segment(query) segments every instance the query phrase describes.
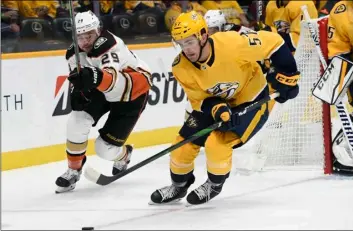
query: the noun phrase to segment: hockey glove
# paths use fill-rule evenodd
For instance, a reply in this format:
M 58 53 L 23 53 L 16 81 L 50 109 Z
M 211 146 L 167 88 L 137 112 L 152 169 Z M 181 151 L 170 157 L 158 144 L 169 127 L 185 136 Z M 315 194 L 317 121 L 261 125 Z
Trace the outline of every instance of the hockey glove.
M 271 32 L 275 32 L 277 31 L 273 28 L 261 22 L 256 22 L 254 26 L 253 27 L 255 31 L 260 31 L 262 30 Z
M 98 68 L 91 66 L 89 67 L 85 67 L 81 68 L 79 73 L 77 72 L 77 68 L 70 72 L 70 76 L 68 78 L 69 81 L 73 84 L 75 89 L 80 90 L 86 91 L 98 87 L 102 81 L 103 77 L 103 71 Z
M 213 106 L 211 112 L 212 116 L 216 122 L 226 122 L 230 121 L 231 117 L 231 111 L 229 107 L 226 103 L 220 103 Z
M 201 110 L 206 113 L 210 113 L 215 121 L 218 122 L 223 122 L 222 126 L 217 130 L 223 131 L 226 131 L 230 129 L 232 125 L 231 124 L 232 115 L 231 113 L 231 109 L 227 103 L 222 99 L 217 97 L 211 97 L 204 100 L 202 106 L 201 105 Z
M 90 102 L 91 102 L 90 97 L 90 92 L 86 91 L 87 92 L 84 92 L 77 90 L 73 87 L 72 86 L 70 93 L 70 99 L 71 107 L 73 111 L 81 111 L 85 110 Z
M 300 77 L 300 72 L 290 73 L 285 73 L 277 72 L 273 70 L 271 70 L 267 75 L 267 79 L 268 83 L 270 83 L 272 88 L 276 90 L 281 95 L 275 99 L 277 102 L 282 103 L 286 102 L 287 100 L 295 98 L 298 95 L 299 91 L 299 87 L 297 83 Z

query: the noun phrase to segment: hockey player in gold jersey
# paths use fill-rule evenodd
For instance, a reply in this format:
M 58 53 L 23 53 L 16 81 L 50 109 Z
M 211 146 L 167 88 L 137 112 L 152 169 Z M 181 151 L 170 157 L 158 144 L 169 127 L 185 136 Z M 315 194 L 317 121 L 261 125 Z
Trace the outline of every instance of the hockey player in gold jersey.
M 331 12 L 328 21 L 328 43 L 329 59 L 331 59 L 337 55 L 342 55 L 346 58 L 353 60 L 353 55 L 352 57 L 353 49 L 353 1 L 339 1 L 334 7 Z
M 341 56 L 353 62 L 353 1 L 338 1 L 333 8 L 330 13 L 328 20 L 328 55 L 330 60 L 335 56 Z M 335 137 L 333 143 L 333 151 L 335 156 L 333 164 L 334 172 L 337 172 L 345 174 L 353 175 L 353 160 L 350 153 L 346 139 L 343 139 L 343 132 L 341 128 Z M 347 94 L 349 103 L 353 106 L 353 83 L 348 88 Z M 351 114 L 351 120 L 353 118 Z
M 282 0 L 273 0 L 268 3 L 266 7 L 266 13 L 265 24 L 275 28 L 285 41 L 293 53 L 296 49 L 296 46 L 298 42 L 300 33 L 300 23 L 303 17 L 301 6 L 306 5 L 311 18 L 317 18 L 318 14 L 317 10 L 313 1 L 304 1 Z
M 267 104 L 254 111 L 248 112 L 241 116 L 232 115 L 232 109 L 246 106 L 253 102 L 258 100 L 269 94 L 269 88 L 260 66 L 256 61 L 270 58 L 275 68 L 271 73 L 269 79 L 273 86 L 281 95 L 276 100 L 282 103 L 297 96 L 299 89 L 297 83 L 299 76 L 295 61 L 289 49 L 282 38 L 276 33 L 264 31 L 244 33 L 240 34 L 234 31 L 216 33 L 209 37 L 206 21 L 202 16 L 193 11 L 188 13 L 183 13 L 176 19 L 171 32 L 174 42 L 180 46 L 182 51 L 174 61 L 172 70 L 175 77 L 185 91 L 192 106 L 193 111 L 180 130 L 175 142 L 180 141 L 203 129 L 217 121 L 223 121 L 223 125 L 218 130 L 211 132 L 208 136 L 202 137 L 192 143 L 188 143 L 171 153 L 170 160 L 170 168 L 172 185 L 159 189 L 152 193 L 151 198 L 152 203 L 161 204 L 177 201 L 186 196 L 188 188 L 196 180 L 193 174 L 194 166 L 194 160 L 198 154 L 201 146 L 205 146 L 208 178 L 206 182 L 188 194 L 187 198 L 188 204 L 203 204 L 216 196 L 221 192 L 224 182 L 228 178 L 232 165 L 232 151 L 245 143 L 259 131 L 268 118 Z

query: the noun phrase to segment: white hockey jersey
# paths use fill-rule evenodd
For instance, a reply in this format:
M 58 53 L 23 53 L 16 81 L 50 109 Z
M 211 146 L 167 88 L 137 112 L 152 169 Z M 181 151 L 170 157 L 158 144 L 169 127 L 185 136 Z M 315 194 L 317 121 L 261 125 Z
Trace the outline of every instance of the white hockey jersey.
M 137 55 L 130 51 L 123 41 L 123 40 L 108 31 L 104 31 L 95 42 L 91 51 L 92 52 L 87 53 L 81 50 L 79 54 L 80 58 L 80 63 L 82 67 L 93 66 L 99 68 L 107 74 L 112 75 L 113 81 L 108 85 L 98 90 L 102 91 L 109 102 L 116 102 L 120 101 L 127 102 L 135 99 L 149 90 L 152 85 L 151 78 L 151 73 L 150 69 L 146 63 L 137 57 Z M 67 50 L 66 55 L 66 59 L 69 65 L 70 71 L 76 68 L 76 61 L 74 48 L 72 44 Z

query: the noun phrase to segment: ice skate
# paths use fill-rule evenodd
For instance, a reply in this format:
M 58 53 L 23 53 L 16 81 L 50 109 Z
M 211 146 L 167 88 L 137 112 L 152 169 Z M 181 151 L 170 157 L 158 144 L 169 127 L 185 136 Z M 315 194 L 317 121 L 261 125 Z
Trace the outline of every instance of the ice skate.
M 113 169 L 112 170 L 112 174 L 115 175 L 119 174 L 119 173 L 124 171 L 126 170 L 128 165 L 130 162 L 131 157 L 133 149 L 134 148 L 130 145 L 126 145 L 126 152 L 123 158 L 119 160 L 114 161 Z
M 169 186 L 167 186 L 157 190 L 151 194 L 151 200 L 149 203 L 150 205 L 163 204 L 170 204 L 178 202 L 183 198 L 186 196 L 188 188 L 190 187 L 190 185 L 194 183 L 195 179 L 195 178 L 192 174 L 192 177 L 183 185 L 179 185 L 175 183 Z
M 59 177 L 57 179 L 55 183 L 58 186 L 55 192 L 57 193 L 61 193 L 73 190 L 75 188 L 76 184 L 76 182 L 80 180 L 80 177 L 82 173 L 82 168 L 86 161 L 86 156 L 85 156 L 82 162 L 82 166 L 81 169 L 77 170 L 69 168 L 68 168 L 66 172 Z
M 219 195 L 222 190 L 223 184 L 217 184 L 213 183 L 209 180 L 206 181 L 206 182 L 198 187 L 188 194 L 187 199 L 187 203 L 188 201 L 189 205 L 197 205 L 205 203 L 212 199 L 218 195 Z

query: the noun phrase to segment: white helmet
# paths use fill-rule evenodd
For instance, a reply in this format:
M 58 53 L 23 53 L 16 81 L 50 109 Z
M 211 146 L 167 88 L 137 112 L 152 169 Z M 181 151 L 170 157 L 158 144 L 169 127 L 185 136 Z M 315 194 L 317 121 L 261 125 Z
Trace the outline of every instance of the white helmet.
M 209 28 L 211 28 L 218 27 L 219 31 L 222 31 L 226 22 L 225 16 L 223 12 L 220 10 L 208 10 L 204 16 L 204 17 Z
M 75 17 L 75 22 L 77 34 L 81 34 L 92 30 L 98 30 L 100 27 L 100 21 L 96 15 L 91 11 L 85 11 L 87 12 L 77 13 Z

